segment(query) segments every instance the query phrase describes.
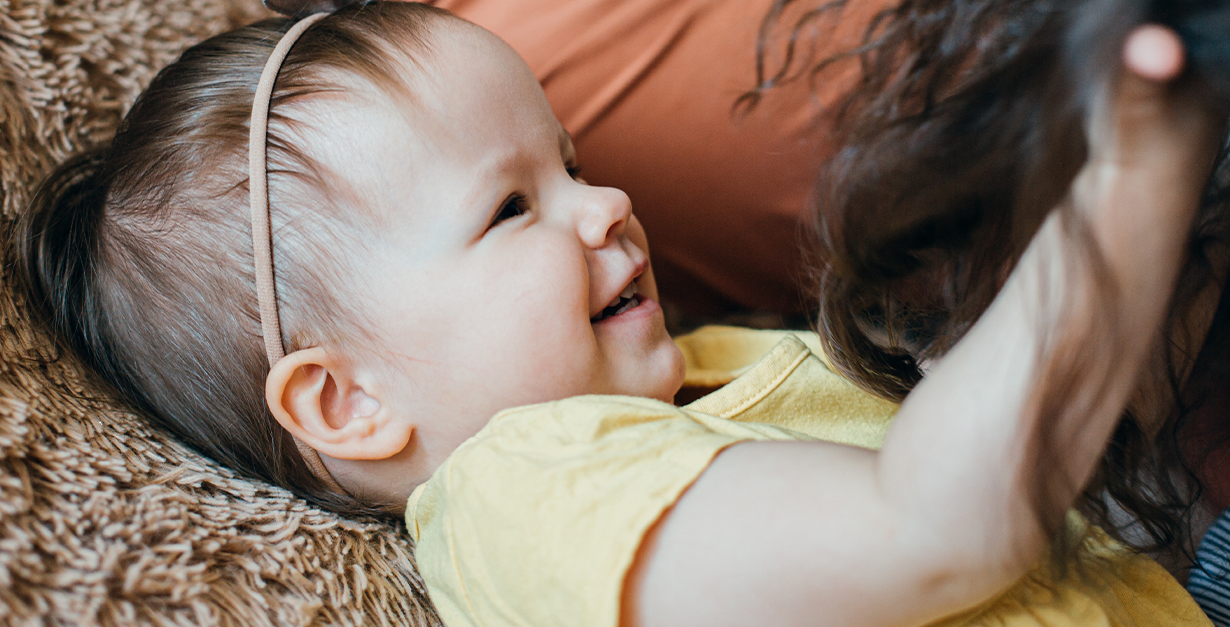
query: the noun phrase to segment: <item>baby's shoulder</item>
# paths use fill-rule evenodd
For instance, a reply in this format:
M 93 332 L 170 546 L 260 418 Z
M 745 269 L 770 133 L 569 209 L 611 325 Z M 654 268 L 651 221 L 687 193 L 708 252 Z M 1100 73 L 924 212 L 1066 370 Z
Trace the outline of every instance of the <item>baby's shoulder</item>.
M 542 458 L 599 453 L 644 455 L 653 450 L 679 448 L 698 438 L 777 439 L 774 434 L 762 433 L 764 425 L 750 425 L 652 399 L 624 396 L 588 395 L 505 410 L 496 415 L 483 429 L 459 448 L 452 456 L 453 463 L 460 463 L 475 455 L 532 455 Z
M 617 617 L 623 577 L 645 533 L 698 477 L 721 450 L 755 435 L 727 433 L 719 425 L 727 420 L 648 399 L 616 396 L 584 396 L 507 410 L 497 415 L 485 428 L 456 450 L 425 484 L 416 489 L 407 506 L 407 527 L 416 543 L 416 558 L 432 597 L 446 622 L 461 624 L 504 624 L 510 611 L 522 625 L 602 624 L 593 617 Z

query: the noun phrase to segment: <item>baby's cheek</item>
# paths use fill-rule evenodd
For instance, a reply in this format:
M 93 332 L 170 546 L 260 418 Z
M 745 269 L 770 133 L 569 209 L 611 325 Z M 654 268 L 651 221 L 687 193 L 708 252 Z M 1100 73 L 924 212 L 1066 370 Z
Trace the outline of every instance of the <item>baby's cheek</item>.
M 638 289 L 642 295 L 660 303 L 660 300 L 656 286 L 656 281 L 651 263 L 643 274 L 637 281 L 637 285 Z
M 629 240 L 649 257 L 649 247 L 646 233 L 636 217 L 632 215 L 625 232 Z M 637 283 L 640 293 L 656 301 L 660 301 L 653 271 L 652 260 L 650 256 L 650 264 Z
M 591 346 L 592 341 L 567 334 L 543 334 L 543 349 L 551 346 L 553 350 L 542 350 L 525 364 L 524 385 L 534 388 L 537 397 L 535 402 L 545 402 L 583 395 L 612 393 L 611 386 L 604 382 L 607 369 L 602 362 L 601 355 Z

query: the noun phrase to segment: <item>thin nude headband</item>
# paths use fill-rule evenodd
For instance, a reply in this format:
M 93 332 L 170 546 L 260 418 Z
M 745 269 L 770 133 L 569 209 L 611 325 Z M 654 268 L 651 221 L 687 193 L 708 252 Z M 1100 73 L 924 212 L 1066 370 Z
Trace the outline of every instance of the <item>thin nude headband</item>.
M 328 14 L 317 13 L 299 21 L 282 37 L 267 61 L 259 80 L 253 104 L 250 126 L 249 157 L 249 182 L 255 277 L 260 313 L 262 335 L 270 368 L 285 356 L 278 309 L 273 265 L 267 170 L 267 137 L 270 102 L 275 81 L 289 50 L 306 29 Z M 318 452 L 297 438 L 293 439 L 304 460 L 315 475 L 336 491 L 346 493 L 324 465 Z

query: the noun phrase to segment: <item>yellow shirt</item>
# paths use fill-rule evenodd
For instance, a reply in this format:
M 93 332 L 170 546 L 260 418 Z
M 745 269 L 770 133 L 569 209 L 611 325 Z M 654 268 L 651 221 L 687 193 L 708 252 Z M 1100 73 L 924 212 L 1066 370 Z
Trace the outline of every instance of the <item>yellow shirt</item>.
M 645 533 L 726 446 L 742 441 L 819 439 L 872 448 L 879 447 L 897 406 L 864 393 L 831 371 L 801 339 L 784 333 L 711 328 L 680 340 L 692 383 L 713 384 L 742 371 L 729 385 L 683 408 L 641 398 L 589 396 L 503 411 L 461 447 L 409 498 L 405 520 L 416 543 L 416 559 L 433 601 L 448 627 L 553 626 L 617 627 L 623 581 Z M 1128 552 L 1093 530 L 1079 559 L 1088 560 L 1090 576 L 1056 583 L 1046 567 L 1037 568 L 1009 591 L 976 609 L 936 623 L 943 625 L 1065 626 L 1074 625 L 1211 625 L 1181 586 L 1152 560 Z M 778 343 L 753 366 L 741 369 L 747 355 L 761 353 L 770 342 Z

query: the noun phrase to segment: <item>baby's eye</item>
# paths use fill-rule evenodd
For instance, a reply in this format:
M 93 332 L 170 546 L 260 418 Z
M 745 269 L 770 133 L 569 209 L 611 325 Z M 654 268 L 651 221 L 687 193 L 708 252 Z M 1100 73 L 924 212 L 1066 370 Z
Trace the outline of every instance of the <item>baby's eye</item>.
M 579 181 L 583 181 L 580 176 L 581 170 L 580 166 L 575 164 L 566 164 L 566 170 L 570 177 L 574 179 Z
M 525 195 L 515 194 L 506 199 L 493 219 L 489 228 L 494 227 L 506 220 L 514 218 L 524 214 L 528 211 Z

